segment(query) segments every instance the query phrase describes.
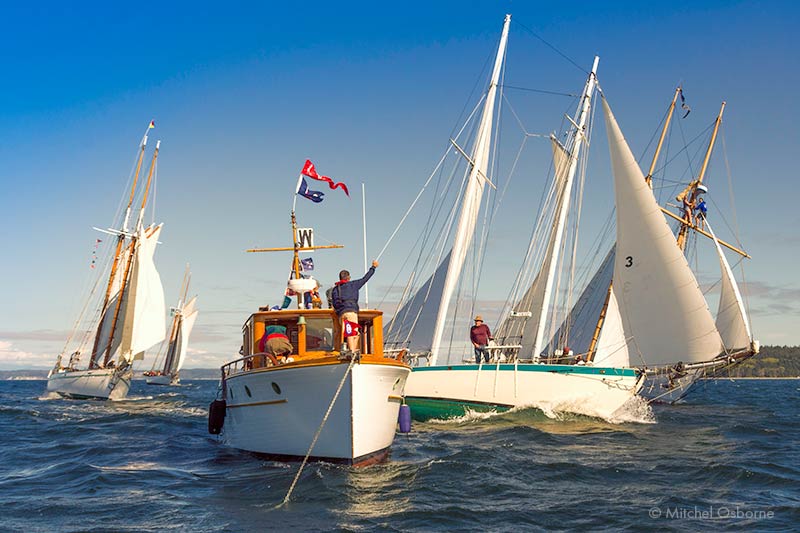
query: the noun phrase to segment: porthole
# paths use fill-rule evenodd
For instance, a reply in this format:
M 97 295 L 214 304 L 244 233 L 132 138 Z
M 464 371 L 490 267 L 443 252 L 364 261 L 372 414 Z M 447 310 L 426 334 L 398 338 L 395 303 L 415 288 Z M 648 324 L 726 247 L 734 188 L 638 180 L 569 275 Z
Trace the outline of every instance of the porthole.
M 233 390 L 234 389 L 230 388 L 228 389 L 230 398 L 233 399 L 234 397 Z
M 281 389 L 277 383 L 273 382 L 271 384 L 272 388 L 276 394 L 281 394 Z
M 246 384 L 244 387 L 246 392 L 248 396 L 252 398 L 252 394 L 248 386 Z

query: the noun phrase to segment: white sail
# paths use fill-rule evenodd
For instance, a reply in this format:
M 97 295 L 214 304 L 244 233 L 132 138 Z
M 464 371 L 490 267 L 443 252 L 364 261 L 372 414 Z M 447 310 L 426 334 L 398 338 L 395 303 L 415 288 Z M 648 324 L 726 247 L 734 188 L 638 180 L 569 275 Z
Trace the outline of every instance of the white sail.
M 435 324 L 431 353 L 430 365 L 435 365 L 438 358 L 448 312 L 453 294 L 458 282 L 468 249 L 472 241 L 482 198 L 484 183 L 486 179 L 493 124 L 495 102 L 501 69 L 504 60 L 511 15 L 506 15 L 489 87 L 472 153 L 472 164 L 467 181 L 449 263 L 445 279 L 444 286 Z
M 117 303 L 124 276 L 124 265 L 127 265 L 130 254 L 128 245 L 123 250 L 118 261 L 119 267 L 115 273 L 113 279 L 110 284 L 110 297 L 107 305 L 102 317 L 100 329 L 96 338 L 97 353 L 93 360 L 99 364 L 102 364 L 103 356 L 107 347 L 115 314 L 117 311 Z M 118 319 L 117 321 L 108 360 L 113 360 L 116 358 L 122 336 L 122 332 L 123 320 Z M 124 301 L 120 309 L 120 319 L 124 313 Z
M 706 225 L 713 238 L 720 263 L 721 275 L 721 288 L 719 304 L 716 321 L 716 326 L 721 335 L 722 341 L 726 349 L 731 350 L 740 349 L 749 347 L 752 341 L 752 335 L 746 313 L 743 300 L 731 268 L 713 231 L 706 219 Z
M 625 367 L 630 366 L 630 360 L 627 343 L 619 308 L 613 289 L 610 294 L 605 316 L 598 340 L 593 361 L 596 366 Z
M 603 103 L 615 185 L 615 199 L 617 218 L 617 244 L 613 288 L 626 334 L 631 342 L 630 351 L 643 359 L 649 365 L 671 364 L 678 362 L 698 362 L 713 359 L 722 351 L 721 339 L 700 288 L 661 211 L 604 97 Z
M 613 273 L 615 248 L 612 247 L 587 285 L 564 321 L 545 349 L 545 353 L 552 354 L 558 349 L 568 347 L 576 354 L 589 353 L 595 335 L 599 318 L 605 305 Z
M 180 371 L 185 361 L 188 347 L 188 340 L 197 317 L 198 312 L 194 307 L 196 300 L 195 296 L 185 305 L 182 311 L 179 326 L 179 333 L 176 337 L 177 348 L 176 346 L 177 365 L 172 373 L 174 374 Z
M 450 253 L 448 253 L 431 276 L 417 291 L 395 314 L 384 329 L 384 337 L 386 345 L 393 347 L 406 348 L 413 353 L 426 351 L 430 350 L 433 342 L 434 328 L 444 286 L 447 269 L 450 259 Z
M 122 340 L 122 353 L 127 357 L 140 353 L 165 338 L 165 304 L 162 284 L 158 273 L 153 262 L 153 257 L 162 225 L 151 228 L 138 230 L 137 243 L 127 290 L 125 306 L 125 316 Z

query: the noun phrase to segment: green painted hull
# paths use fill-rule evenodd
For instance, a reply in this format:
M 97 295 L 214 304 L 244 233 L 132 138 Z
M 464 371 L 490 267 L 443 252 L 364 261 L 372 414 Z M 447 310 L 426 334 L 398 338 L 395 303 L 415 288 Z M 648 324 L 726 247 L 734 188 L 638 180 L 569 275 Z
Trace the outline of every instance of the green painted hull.
M 493 411 L 500 412 L 509 410 L 511 406 L 503 406 L 491 404 L 467 402 L 452 400 L 421 398 L 408 398 L 407 396 L 406 401 L 410 408 L 412 419 L 416 421 L 423 422 L 432 419 L 446 419 L 464 416 L 468 410 L 476 412 L 486 412 Z

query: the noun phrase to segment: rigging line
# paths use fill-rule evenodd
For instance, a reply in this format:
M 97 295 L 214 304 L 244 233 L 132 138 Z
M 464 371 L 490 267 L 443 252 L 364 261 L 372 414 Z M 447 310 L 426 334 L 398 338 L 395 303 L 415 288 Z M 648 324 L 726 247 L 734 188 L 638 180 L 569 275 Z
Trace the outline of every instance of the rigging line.
M 411 250 L 419 249 L 412 273 L 412 277 L 418 272 L 424 271 L 425 266 L 427 265 L 432 255 L 428 252 L 427 259 L 423 259 L 427 246 L 428 241 L 433 233 L 436 223 L 442 210 L 443 203 L 433 203 L 428 214 L 428 218 L 425 224 L 426 230 L 420 234 Z M 394 288 L 395 284 L 408 263 L 415 254 L 409 253 L 392 282 L 390 287 Z M 444 187 L 445 189 L 449 188 L 458 166 L 456 165 L 449 174 Z M 398 311 L 402 311 L 402 307 L 406 304 L 403 298 L 398 304 Z M 441 257 L 441 250 L 436 260 L 436 265 L 439 264 Z M 441 177 L 441 171 L 439 171 L 440 178 L 437 182 L 437 190 L 442 180 Z M 427 298 L 430 293 L 430 284 L 425 297 L 425 302 L 427 302 Z M 433 212 L 437 212 L 435 217 L 432 221 Z M 442 238 L 441 233 L 438 233 L 440 239 Z M 416 324 L 416 318 L 412 326 Z
M 357 358 L 355 354 L 351 354 L 351 359 L 324 416 L 321 423 L 299 468 L 281 505 L 287 504 L 301 474 L 326 423 L 329 417 L 333 407 L 348 377 Z
M 688 148 L 700 139 L 713 128 L 713 123 L 695 136 L 692 140 L 687 143 L 685 140 L 685 136 L 681 125 L 681 121 L 677 121 L 682 138 L 684 142 L 684 146 L 669 159 L 664 162 L 664 164 L 654 170 L 654 173 L 665 172 L 667 166 L 671 164 L 675 159 L 685 152 L 688 154 Z M 690 167 L 692 161 L 690 157 L 688 157 Z
M 721 128 L 720 135 L 722 143 L 724 161 L 728 180 L 731 211 L 733 226 L 733 233 L 740 248 L 743 248 L 740 238 L 738 220 L 733 192 L 732 174 L 727 153 L 727 148 L 724 133 L 724 128 Z M 752 323 L 750 323 L 751 310 L 748 285 L 746 282 L 744 264 L 744 260 L 740 257 L 737 265 L 733 267 L 740 266 L 740 273 L 742 282 L 747 315 L 747 320 L 751 328 L 751 337 L 752 335 Z
M 723 151 L 723 156 L 728 182 L 729 201 L 731 210 L 732 226 L 728 226 L 734 236 L 735 236 L 737 244 L 740 248 L 743 248 L 740 238 L 740 231 L 737 214 L 735 206 L 735 200 L 733 192 L 732 174 L 727 153 L 727 148 L 724 133 L 724 125 L 721 125 L 719 136 L 721 138 Z
M 452 143 L 448 143 L 448 146 L 431 174 L 428 178 L 410 206 L 378 255 L 375 260 L 379 260 L 412 210 L 423 193 L 444 162 L 448 155 L 453 149 Z M 472 119 L 480 105 L 480 101 L 475 107 L 472 112 L 459 131 L 455 138 L 458 139 Z
M 670 111 L 669 106 L 662 116 L 660 121 L 654 130 L 652 135 L 648 142 L 642 151 L 638 159 L 637 157 L 637 162 L 641 162 L 650 147 L 657 136 L 660 132 L 665 121 Z
M 461 118 L 463 117 L 469 103 L 476 93 L 479 86 L 486 86 L 485 82 L 486 78 L 485 73 L 488 72 L 488 67 L 496 53 L 494 51 L 490 51 L 487 56 L 483 65 L 479 73 L 476 77 L 473 85 L 468 96 L 465 100 L 464 105 L 457 118 L 455 124 L 461 123 Z M 464 120 L 465 124 L 468 123 L 475 111 L 473 111 L 468 118 Z M 479 103 L 480 104 L 486 96 L 486 93 L 482 93 Z M 455 126 L 450 132 L 451 138 L 456 130 Z M 463 132 L 463 126 L 461 130 Z
M 491 196 L 492 202 L 492 208 L 490 211 L 488 202 L 486 203 L 484 211 L 484 225 L 477 255 L 477 263 L 475 267 L 477 271 L 474 277 L 473 294 L 477 297 L 483 266 L 488 246 L 488 238 L 495 215 L 499 207 L 497 194 L 492 194 L 492 190 L 490 187 L 486 195 Z M 501 143 L 503 115 L 503 102 L 506 101 L 504 92 L 501 87 L 497 107 L 497 119 L 495 122 L 494 137 L 494 141 L 492 145 L 493 151 L 491 158 L 493 170 L 490 174 L 494 177 L 499 176 L 499 163 L 498 150 Z M 504 61 L 501 77 L 501 81 L 504 81 L 506 64 Z M 474 298 L 473 303 L 470 313 L 474 312 Z
M 457 200 L 451 208 L 446 221 L 444 230 L 439 234 L 438 243 L 434 243 L 434 248 L 440 249 L 434 266 L 438 268 L 446 246 L 448 236 L 451 232 L 458 206 Z M 469 174 L 468 169 L 464 172 L 456 199 L 460 198 L 465 187 Z M 422 305 L 416 315 L 409 330 L 406 340 L 410 339 L 411 334 L 414 330 L 422 312 Z M 421 259 L 425 250 L 421 248 L 417 261 L 415 271 L 419 270 Z M 429 283 L 427 291 L 423 303 L 427 303 L 428 298 L 430 294 L 432 283 Z M 448 183 L 451 182 L 458 166 L 455 166 L 448 179 Z M 428 223 L 427 228 L 432 228 L 436 225 Z M 428 260 L 433 255 L 428 253 Z M 422 265 L 429 263 L 427 259 Z M 440 204 L 438 212 L 442 210 Z M 433 232 L 429 231 L 427 237 Z M 436 269 L 433 271 L 435 276 Z M 436 220 L 439 219 L 437 214 Z
M 532 30 L 518 21 L 515 20 L 514 23 L 527 31 L 532 35 L 554 51 L 559 55 L 581 71 L 583 73 L 587 75 L 590 73 L 587 71 L 577 63 L 553 45 L 537 34 Z
M 581 96 L 576 94 L 553 91 L 520 87 L 516 86 L 504 85 L 499 86 L 509 89 L 519 90 L 523 91 L 540 93 L 545 94 L 560 96 L 575 98 L 579 98 Z

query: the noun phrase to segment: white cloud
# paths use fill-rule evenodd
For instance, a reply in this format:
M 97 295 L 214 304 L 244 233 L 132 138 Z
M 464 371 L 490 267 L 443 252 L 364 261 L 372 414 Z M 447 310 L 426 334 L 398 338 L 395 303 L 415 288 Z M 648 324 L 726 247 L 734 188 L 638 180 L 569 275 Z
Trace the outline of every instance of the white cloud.
M 53 354 L 48 352 L 42 353 L 37 353 L 25 351 L 16 348 L 12 342 L 7 340 L 0 340 L 0 368 L 9 369 L 23 369 L 48 368 L 52 366 L 54 362 L 54 358 Z

